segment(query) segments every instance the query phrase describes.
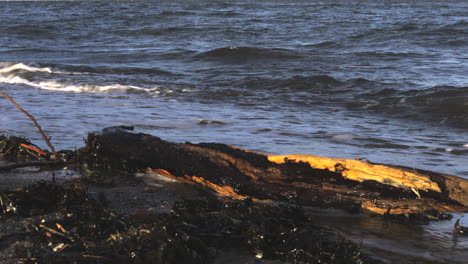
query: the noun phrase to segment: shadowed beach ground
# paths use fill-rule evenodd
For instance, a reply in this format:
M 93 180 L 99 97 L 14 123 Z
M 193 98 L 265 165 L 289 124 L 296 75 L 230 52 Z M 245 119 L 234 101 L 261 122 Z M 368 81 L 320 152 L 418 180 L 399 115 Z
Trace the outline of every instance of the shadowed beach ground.
M 328 263 L 443 263 L 449 260 L 453 263 L 463 263 L 464 253 L 468 243 L 465 236 L 451 235 L 454 219 L 431 223 L 408 217 L 384 217 L 329 208 L 301 206 L 287 202 L 255 202 L 250 199 L 236 200 L 217 195 L 210 189 L 164 177 L 152 171 L 131 172 L 110 168 L 106 156 L 88 156 L 100 166 L 81 164 L 56 165 L 32 166 L 0 171 L 2 186 L 0 190 L 2 205 L 1 209 L 0 252 L 2 263 L 61 263 L 65 261 L 83 261 L 87 263 L 187 263 L 316 263 L 320 261 Z M 58 152 L 62 157 L 71 156 L 73 152 Z M 17 155 L 25 157 L 32 153 L 18 151 Z M 3 161 L 0 165 L 13 164 Z M 88 140 L 88 147 L 93 144 Z

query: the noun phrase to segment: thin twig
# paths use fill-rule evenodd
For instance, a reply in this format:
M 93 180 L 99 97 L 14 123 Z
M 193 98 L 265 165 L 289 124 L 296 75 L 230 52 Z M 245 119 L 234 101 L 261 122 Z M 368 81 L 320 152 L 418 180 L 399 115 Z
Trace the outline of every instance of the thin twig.
M 61 236 L 68 239 L 72 242 L 74 242 L 74 239 L 71 234 L 65 233 L 63 233 L 54 229 L 48 227 L 42 224 L 41 224 L 38 226 L 44 229 L 50 233 L 56 235 Z
M 20 106 L 9 96 L 2 91 L 0 91 L 0 94 L 4 96 L 6 98 L 12 103 L 21 111 L 29 117 L 33 122 L 42 136 L 44 140 L 51 150 L 52 154 L 54 155 L 54 159 L 57 160 L 58 158 L 57 154 L 54 148 L 49 139 L 45 134 L 35 118 Z
M 32 146 L 24 144 L 21 143 L 20 146 L 25 147 L 23 148 L 29 149 L 37 153 L 37 154 L 44 155 L 44 156 L 47 155 L 46 153 Z

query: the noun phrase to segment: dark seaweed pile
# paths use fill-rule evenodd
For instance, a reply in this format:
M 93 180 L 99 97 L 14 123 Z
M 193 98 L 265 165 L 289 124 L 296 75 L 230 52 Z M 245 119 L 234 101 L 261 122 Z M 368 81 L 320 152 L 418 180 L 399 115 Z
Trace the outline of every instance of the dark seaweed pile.
M 313 224 L 313 219 L 309 216 L 299 207 L 257 205 L 248 200 L 244 201 L 229 202 L 212 199 L 206 201 L 194 200 L 181 202 L 175 206 L 174 213 L 168 216 L 175 222 L 180 220 L 184 223 L 177 232 L 183 231 L 196 237 L 211 247 L 219 247 L 224 250 L 234 246 L 267 259 L 277 259 L 290 263 L 366 263 L 370 260 L 366 256 L 362 256 L 359 247 L 341 237 L 332 231 Z
M 0 135 L 0 158 L 7 160 L 14 161 L 24 161 L 31 160 L 44 159 L 44 157 L 37 153 L 31 150 L 21 146 L 20 144 L 24 144 L 39 149 L 36 145 L 32 144 L 28 139 L 20 137 L 12 136 Z
M 0 261 L 19 261 L 25 263 L 196 263 L 210 263 L 223 250 L 235 249 L 250 253 L 258 258 L 283 260 L 288 263 L 375 263 L 379 261 L 362 255 L 358 246 L 342 238 L 334 232 L 314 225 L 313 220 L 302 210 L 296 207 L 263 205 L 255 204 L 250 201 L 224 201 L 210 196 L 197 200 L 188 200 L 176 203 L 170 214 L 158 214 L 144 211 L 133 215 L 118 215 L 108 210 L 99 202 L 88 196 L 85 188 L 78 182 L 66 186 L 48 182 L 41 182 L 13 192 L 1 193 L 0 220 L 5 227 L 14 223 L 20 226 L 16 232 L 0 232 Z
M 189 246 L 184 243 L 178 238 L 164 230 L 157 219 L 151 224 L 138 223 L 134 217 L 117 215 L 107 210 L 97 201 L 89 197 L 83 186 L 79 184 L 74 184 L 67 187 L 47 182 L 41 182 L 14 192 L 1 194 L 3 204 L 8 206 L 2 206 L 1 219 L 7 224 L 11 217 L 16 220 L 24 221 L 21 237 L 23 241 L 11 245 L 4 243 L 0 244 L 0 255 L 19 260 L 43 263 L 108 263 L 112 261 L 120 263 L 176 263 L 176 260 L 189 260 L 193 263 L 207 263 L 200 257 L 194 256 Z

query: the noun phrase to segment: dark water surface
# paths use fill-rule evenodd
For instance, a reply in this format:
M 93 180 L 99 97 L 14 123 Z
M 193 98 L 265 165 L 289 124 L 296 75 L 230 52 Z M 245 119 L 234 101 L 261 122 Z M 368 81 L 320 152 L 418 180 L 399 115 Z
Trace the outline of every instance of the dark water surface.
M 466 76 L 468 69 L 468 2 L 461 1 L 444 3 L 420 1 L 410 3 L 362 1 L 313 2 L 264 1 L 254 2 L 143 2 L 3 2 L 0 11 L 1 22 L 0 37 L 0 87 L 38 118 L 60 148 L 80 146 L 85 133 L 108 125 L 133 124 L 139 129 L 175 141 L 215 141 L 276 153 L 307 153 L 351 158 L 362 156 L 374 161 L 405 165 L 468 176 L 468 80 Z M 31 123 L 2 99 L 1 130 L 13 134 L 34 135 Z
M 133 125 L 140 131 L 150 133 L 172 141 L 219 142 L 272 153 L 303 153 L 346 158 L 362 157 L 377 162 L 410 166 L 468 177 L 468 1 L 206 1 L 122 2 L 2 2 L 0 6 L 0 89 L 10 95 L 37 118 L 59 149 L 80 147 L 87 132 L 113 125 Z M 425 243 L 422 252 L 441 252 L 441 259 L 461 260 L 466 256 L 468 241 L 462 240 L 452 247 L 445 242 L 450 236 L 450 226 L 429 227 L 413 237 L 405 236 L 412 243 L 425 238 L 424 232 L 431 234 L 435 250 Z M 45 147 L 31 122 L 5 99 L 0 101 L 0 131 L 30 138 Z
M 427 1 L 404 2 L 384 1 L 296 1 L 218 2 L 214 1 L 142 2 L 3 2 L 0 9 L 0 87 L 38 118 L 60 148 L 80 147 L 86 132 L 111 125 L 132 124 L 141 130 L 175 141 L 216 141 L 274 153 L 308 153 L 349 158 L 364 157 L 373 161 L 412 166 L 468 177 L 468 54 L 468 1 L 456 1 L 444 3 Z M 32 124 L 5 100 L 1 100 L 0 131 L 36 138 Z
M 112 125 L 135 125 L 138 130 L 151 133 L 172 141 L 215 141 L 273 153 L 307 153 L 348 158 L 364 157 L 372 161 L 418 167 L 468 177 L 468 48 L 468 1 L 445 2 L 413 1 L 409 3 L 390 1 L 236 1 L 229 2 L 205 1 L 153 2 L 64 2 L 2 2 L 0 9 L 0 87 L 38 118 L 59 149 L 79 147 L 86 132 Z M 0 131 L 32 137 L 39 140 L 30 121 L 5 100 L 1 100 Z

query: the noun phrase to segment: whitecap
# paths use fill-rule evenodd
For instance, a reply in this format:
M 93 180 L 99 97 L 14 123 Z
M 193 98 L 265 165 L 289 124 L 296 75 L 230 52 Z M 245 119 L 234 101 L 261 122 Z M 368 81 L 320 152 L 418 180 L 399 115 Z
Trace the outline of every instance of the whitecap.
M 43 68 L 41 68 L 25 65 L 27 64 L 19 63 L 14 64 L 8 63 L 0 63 L 0 73 L 9 73 L 16 70 L 22 70 L 32 72 L 40 72 L 53 73 L 51 69 L 47 67 Z
M 0 75 L 0 83 L 13 84 L 25 84 L 31 86 L 35 86 L 34 83 L 22 78 L 18 76 L 12 75 L 8 75 L 4 76 Z
M 80 84 L 67 83 L 51 80 L 53 81 L 44 81 L 36 82 L 25 79 L 15 75 L 10 74 L 5 76 L 0 75 L 0 83 L 15 84 L 22 84 L 46 90 L 66 92 L 83 93 L 98 93 L 112 91 L 114 90 L 119 91 L 124 91 L 135 90 L 142 91 L 150 93 L 159 94 L 161 89 L 158 87 L 147 88 L 130 85 L 113 84 L 109 85 Z

